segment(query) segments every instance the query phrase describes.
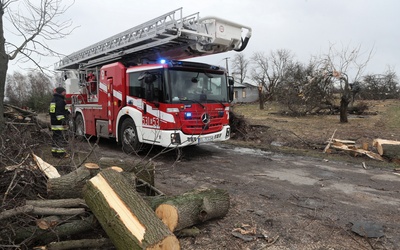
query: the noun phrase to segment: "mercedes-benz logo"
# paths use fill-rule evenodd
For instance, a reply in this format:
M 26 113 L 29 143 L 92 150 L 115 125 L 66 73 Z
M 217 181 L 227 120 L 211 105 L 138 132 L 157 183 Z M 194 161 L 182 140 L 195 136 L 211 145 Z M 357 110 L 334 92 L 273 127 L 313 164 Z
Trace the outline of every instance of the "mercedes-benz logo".
M 202 113 L 201 119 L 204 124 L 208 124 L 210 121 L 210 115 L 208 113 L 204 113 L 203 115 Z

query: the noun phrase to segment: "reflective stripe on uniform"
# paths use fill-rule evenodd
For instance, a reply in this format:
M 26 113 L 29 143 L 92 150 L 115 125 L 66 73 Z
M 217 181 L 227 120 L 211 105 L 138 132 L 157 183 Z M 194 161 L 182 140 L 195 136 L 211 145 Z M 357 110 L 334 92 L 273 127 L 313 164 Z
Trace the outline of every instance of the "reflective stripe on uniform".
M 52 102 L 50 104 L 49 112 L 51 113 L 55 113 L 56 109 L 56 103 Z
M 54 153 L 64 153 L 67 151 L 65 149 L 61 148 L 52 148 L 51 152 Z
M 56 119 L 59 120 L 65 119 L 65 116 L 63 115 L 58 115 L 57 114 Z
M 51 130 L 67 130 L 68 128 L 62 125 L 51 125 Z

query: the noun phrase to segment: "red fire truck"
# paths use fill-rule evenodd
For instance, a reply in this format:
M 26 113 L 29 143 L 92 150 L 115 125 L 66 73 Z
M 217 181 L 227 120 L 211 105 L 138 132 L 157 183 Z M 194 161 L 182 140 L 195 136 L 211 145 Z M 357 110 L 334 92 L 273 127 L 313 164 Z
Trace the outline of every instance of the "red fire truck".
M 251 28 L 230 21 L 215 17 L 200 18 L 198 13 L 183 18 L 180 8 L 67 56 L 58 63 L 55 68 L 63 72 L 68 102 L 74 118 L 74 129 L 78 136 L 90 135 L 115 139 L 122 144 L 124 151 L 131 152 L 140 150 L 143 143 L 168 147 L 180 147 L 207 142 L 228 140 L 230 136 L 229 115 L 229 104 L 233 96 L 233 79 L 227 75 L 226 69 L 217 66 L 181 60 L 200 56 L 219 53 L 232 50 L 241 51 L 245 48 L 251 35 Z M 241 34 L 246 31 L 244 38 Z

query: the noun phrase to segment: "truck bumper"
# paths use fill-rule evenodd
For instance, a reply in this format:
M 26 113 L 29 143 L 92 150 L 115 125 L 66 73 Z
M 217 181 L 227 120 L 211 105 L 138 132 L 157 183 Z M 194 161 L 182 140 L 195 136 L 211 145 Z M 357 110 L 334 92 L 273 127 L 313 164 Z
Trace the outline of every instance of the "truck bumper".
M 201 144 L 209 142 L 219 142 L 228 140 L 230 137 L 230 125 L 225 125 L 221 131 L 214 133 L 209 134 L 191 135 L 185 134 L 180 131 L 161 131 L 160 141 L 153 143 L 161 146 L 170 148 L 175 147 L 182 147 Z M 150 141 L 146 143 L 151 143 Z

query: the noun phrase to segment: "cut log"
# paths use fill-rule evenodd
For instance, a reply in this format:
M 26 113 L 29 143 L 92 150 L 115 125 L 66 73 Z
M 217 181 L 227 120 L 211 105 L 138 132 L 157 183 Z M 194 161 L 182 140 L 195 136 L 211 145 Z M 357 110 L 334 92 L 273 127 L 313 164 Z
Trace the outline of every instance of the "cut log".
M 116 171 L 110 170 L 104 170 L 87 182 L 83 191 L 85 201 L 96 217 L 117 249 L 179 249 L 179 241 L 157 217 L 152 210 L 138 193 L 131 188 L 129 181 Z
M 58 171 L 55 167 L 48 163 L 44 161 L 39 157 L 34 154 L 32 154 L 33 158 L 35 161 L 38 167 L 47 177 L 47 178 L 51 179 L 60 177 L 60 175 Z
M 391 159 L 396 159 L 400 158 L 400 141 L 396 141 L 381 139 L 374 139 L 373 142 L 373 146 L 377 148 L 378 153 L 382 156 L 385 156 Z
M 128 158 L 124 159 L 105 157 L 101 157 L 98 164 L 99 164 L 101 168 L 106 168 L 116 166 L 121 168 L 126 172 L 133 172 L 135 173 L 137 177 L 154 186 L 154 164 L 152 163 L 145 163 L 135 160 Z
M 75 198 L 83 198 L 82 190 L 87 181 L 89 180 L 101 171 L 101 170 L 97 164 L 89 163 L 85 163 L 83 166 L 70 173 L 59 178 L 49 179 L 47 183 L 47 191 L 50 198 L 70 199 Z M 131 185 L 130 189 L 135 189 L 136 181 L 136 176 L 133 172 L 130 173 L 123 171 L 122 174 L 124 177 L 128 179 Z M 117 171 L 122 171 L 122 169 L 118 167 L 113 167 L 112 170 Z
M 224 217 L 228 212 L 230 204 L 230 199 L 227 191 L 220 189 L 199 189 L 179 195 L 171 197 L 162 197 L 154 199 L 150 202 L 151 206 L 155 209 L 156 214 L 168 227 L 172 231 L 177 231 L 211 219 Z
M 36 247 L 33 249 L 38 250 L 59 250 L 80 249 L 108 249 L 113 247 L 113 245 L 110 239 L 106 238 L 101 238 L 97 239 L 91 239 L 73 240 L 57 242 L 52 242 L 45 246 Z
M 99 172 L 99 168 L 90 168 L 83 166 L 66 175 L 62 176 L 58 178 L 49 179 L 47 183 L 47 191 L 50 198 L 62 199 L 69 198 L 82 198 L 82 189 L 85 184 L 88 180 L 94 176 Z

